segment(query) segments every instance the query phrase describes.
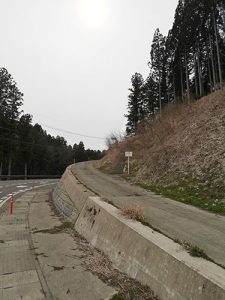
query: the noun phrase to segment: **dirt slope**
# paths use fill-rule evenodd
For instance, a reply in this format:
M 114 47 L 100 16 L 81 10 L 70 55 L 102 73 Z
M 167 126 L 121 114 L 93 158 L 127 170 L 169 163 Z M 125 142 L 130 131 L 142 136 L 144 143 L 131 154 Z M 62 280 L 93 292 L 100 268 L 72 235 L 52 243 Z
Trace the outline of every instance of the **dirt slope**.
M 126 163 L 124 156 L 124 151 L 133 151 L 133 157 L 131 161 L 131 167 L 133 179 L 151 184 L 175 184 L 185 179 L 191 178 L 191 181 L 195 180 L 204 185 L 210 185 L 213 187 L 223 188 L 225 176 L 225 88 L 190 104 L 172 105 L 164 110 L 162 118 L 158 118 L 153 121 L 149 121 L 145 128 L 138 135 L 110 148 L 101 162 L 102 169 L 109 169 L 113 172 L 117 173 L 121 173 Z

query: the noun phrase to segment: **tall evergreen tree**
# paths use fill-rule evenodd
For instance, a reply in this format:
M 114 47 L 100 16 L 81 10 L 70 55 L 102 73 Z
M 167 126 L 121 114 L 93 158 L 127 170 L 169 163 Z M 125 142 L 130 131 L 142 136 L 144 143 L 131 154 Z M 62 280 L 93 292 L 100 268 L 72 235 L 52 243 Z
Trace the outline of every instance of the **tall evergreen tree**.
M 0 155 L 1 159 L 0 164 L 0 170 L 2 173 L 3 165 L 3 161 L 8 163 L 8 174 L 11 175 L 11 169 L 13 160 L 13 156 L 14 152 L 13 151 L 16 147 L 15 135 L 15 131 L 16 121 L 18 121 L 19 116 L 21 113 L 20 108 L 23 102 L 23 94 L 19 90 L 15 82 L 12 77 L 9 73 L 5 68 L 0 68 L 0 126 L 1 130 L 0 139 Z
M 225 78 L 225 0 L 179 0 L 175 13 L 174 22 L 172 28 L 169 32 L 167 37 L 163 36 L 158 29 L 155 31 L 151 47 L 149 64 L 150 68 L 150 73 L 146 80 L 139 80 L 141 88 L 132 88 L 128 101 L 128 114 L 125 116 L 128 118 L 127 129 L 127 134 L 133 134 L 140 121 L 152 116 L 158 111 L 161 113 L 162 106 L 170 102 L 175 101 L 197 99 L 217 89 L 222 87 L 222 82 Z M 138 91 L 135 97 L 135 90 Z
M 142 121 L 144 112 L 143 109 L 143 85 L 144 81 L 142 75 L 139 73 L 135 73 L 135 75 L 133 75 L 131 79 L 132 87 L 129 89 L 130 93 L 128 97 L 128 114 L 126 115 L 127 119 L 126 130 L 127 134 L 130 135 L 134 134 L 137 129 L 139 123 Z
M 151 49 L 150 55 L 151 59 L 149 64 L 151 68 L 151 76 L 153 80 L 157 83 L 158 87 L 158 92 L 157 94 L 159 106 L 159 111 L 161 115 L 162 106 L 162 102 L 164 102 L 165 104 L 166 98 L 166 80 L 165 59 L 165 43 L 166 41 L 164 36 L 160 33 L 159 29 L 156 29 L 153 39 Z
M 143 110 L 142 108 L 143 114 L 143 120 L 155 115 L 155 114 L 159 109 L 159 104 L 157 100 L 158 94 L 158 85 L 154 80 L 152 77 L 151 73 L 144 82 L 143 87 L 143 97 L 142 104 Z

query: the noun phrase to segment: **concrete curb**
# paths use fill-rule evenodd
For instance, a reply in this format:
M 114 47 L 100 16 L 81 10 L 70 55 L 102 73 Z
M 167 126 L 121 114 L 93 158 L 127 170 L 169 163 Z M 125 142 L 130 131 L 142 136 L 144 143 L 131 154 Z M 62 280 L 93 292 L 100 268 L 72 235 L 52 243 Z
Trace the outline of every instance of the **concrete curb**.
M 120 270 L 143 283 L 149 285 L 162 300 L 185 300 L 193 299 L 198 300 L 225 299 L 225 270 L 214 264 L 204 259 L 191 257 L 182 247 L 171 240 L 136 221 L 129 220 L 121 216 L 118 209 L 102 201 L 97 197 L 90 196 L 85 192 L 86 188 L 79 183 L 68 168 L 64 174 L 62 179 L 65 189 L 69 196 L 76 210 L 75 219 L 75 229 L 81 234 L 93 245 L 103 251 Z

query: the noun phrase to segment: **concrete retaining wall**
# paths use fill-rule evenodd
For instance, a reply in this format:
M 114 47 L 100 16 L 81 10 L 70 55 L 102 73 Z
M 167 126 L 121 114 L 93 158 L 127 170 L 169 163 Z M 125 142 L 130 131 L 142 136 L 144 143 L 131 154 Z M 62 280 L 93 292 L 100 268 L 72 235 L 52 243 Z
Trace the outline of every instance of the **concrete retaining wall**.
M 90 243 L 104 252 L 111 260 L 117 268 L 143 283 L 149 285 L 162 300 L 221 300 L 225 300 L 225 270 L 210 262 L 200 258 L 191 257 L 182 247 L 171 240 L 136 221 L 129 220 L 121 216 L 118 209 L 104 202 L 97 197 L 87 196 L 85 187 L 81 186 L 73 176 L 71 172 L 67 169 L 61 181 L 75 208 L 75 229 L 87 239 Z
M 84 204 L 89 196 L 93 196 L 93 193 L 88 190 L 75 178 L 71 171 L 71 166 L 69 166 L 64 173 L 59 183 L 53 192 L 53 201 L 57 210 L 59 211 L 62 216 L 74 223 L 82 209 Z
M 65 190 L 65 188 L 62 182 L 59 182 L 53 192 L 53 201 L 54 205 L 60 216 L 61 216 L 67 221 L 74 222 L 77 215 L 78 215 L 76 211 L 75 213 L 75 208 L 69 196 Z
M 225 299 L 225 270 L 210 262 L 203 259 L 191 257 L 182 247 L 171 240 L 136 221 L 129 220 L 121 216 L 118 209 L 102 201 L 98 198 L 90 197 L 85 204 L 75 224 L 75 229 L 81 234 L 93 245 L 106 253 L 115 265 L 122 271 L 145 284 L 149 285 L 161 299 L 169 300 L 196 299 L 202 300 Z

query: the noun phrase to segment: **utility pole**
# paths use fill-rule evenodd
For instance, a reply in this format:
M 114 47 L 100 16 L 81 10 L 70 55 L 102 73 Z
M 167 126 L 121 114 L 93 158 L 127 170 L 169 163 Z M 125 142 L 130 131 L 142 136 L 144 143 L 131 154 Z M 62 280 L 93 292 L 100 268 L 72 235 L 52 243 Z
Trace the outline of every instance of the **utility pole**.
M 3 163 L 1 160 L 0 169 L 0 177 L 2 175 Z M 1 177 L 0 179 L 1 181 Z
M 25 175 L 25 180 L 27 180 L 27 163 L 25 163 L 25 167 L 24 171 Z

